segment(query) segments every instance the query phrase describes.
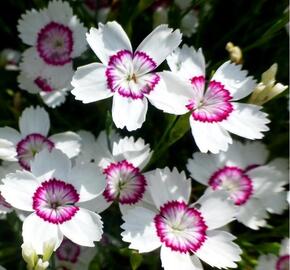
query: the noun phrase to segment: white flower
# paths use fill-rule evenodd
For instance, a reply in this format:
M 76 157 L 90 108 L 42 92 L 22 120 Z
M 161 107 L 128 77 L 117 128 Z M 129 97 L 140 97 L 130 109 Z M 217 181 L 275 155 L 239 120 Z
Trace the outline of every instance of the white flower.
M 227 192 L 229 199 L 235 203 L 239 209 L 237 216 L 237 220 L 252 229 L 257 230 L 259 227 L 267 225 L 265 219 L 268 218 L 267 212 L 281 214 L 287 206 L 286 197 L 286 192 L 282 186 L 287 184 L 288 174 L 288 162 L 286 159 L 278 158 L 266 164 L 268 157 L 268 152 L 266 148 L 262 143 L 256 142 L 248 142 L 244 144 L 236 141 L 229 148 L 227 152 L 222 152 L 217 155 L 212 154 L 194 153 L 193 158 L 188 160 L 187 168 L 194 179 L 204 185 L 209 186 L 207 190 L 210 193 L 220 190 Z
M 102 63 L 94 63 L 78 68 L 73 78 L 72 82 L 73 88 L 72 93 L 76 98 L 84 103 L 88 103 L 104 99 L 113 96 L 112 117 L 115 124 L 118 128 L 126 128 L 130 131 L 140 128 L 145 120 L 147 111 L 148 104 L 147 97 L 154 106 L 165 103 L 168 101 L 162 97 L 165 88 L 169 87 L 174 91 L 185 84 L 169 71 L 163 77 L 163 72 L 159 73 L 154 71 L 165 59 L 181 42 L 181 35 L 178 30 L 174 31 L 166 25 L 162 25 L 154 29 L 152 33 L 147 36 L 134 52 L 128 37 L 120 25 L 116 22 L 108 22 L 106 25 L 100 24 L 98 29 L 91 28 L 87 36 L 87 40 L 89 44 Z
M 6 176 L 0 189 L 1 192 L 6 201 L 16 208 L 24 211 L 33 212 L 24 220 L 22 232 L 24 242 L 30 243 L 37 254 L 42 254 L 43 250 L 43 244 L 52 238 L 55 242 L 55 249 L 57 249 L 65 236 L 76 244 L 87 246 L 94 246 L 94 241 L 100 241 L 102 234 L 102 222 L 100 216 L 82 207 L 86 202 L 91 200 L 100 195 L 103 191 L 105 187 L 105 180 L 102 174 L 92 165 L 87 165 L 71 167 L 71 163 L 67 156 L 57 149 L 54 149 L 50 152 L 44 150 L 37 154 L 31 164 L 31 172 L 25 171 L 17 171 Z
M 206 87 L 205 68 L 205 61 L 201 49 L 197 51 L 184 45 L 182 49 L 178 49 L 172 54 L 167 59 L 170 69 L 184 79 L 185 82 L 192 87 L 181 89 L 175 88 L 174 92 L 163 93 L 169 102 L 165 105 L 160 103 L 159 108 L 168 113 L 180 115 L 190 112 L 190 120 L 191 130 L 196 143 L 201 152 L 208 152 L 217 153 L 221 150 L 226 152 L 228 145 L 233 142 L 229 132 L 250 139 L 259 139 L 263 137 L 262 132 L 269 130 L 266 125 L 269 121 L 266 114 L 260 111 L 262 107 L 254 105 L 235 102 L 243 98 L 251 93 L 256 85 L 252 77 L 247 77 L 247 72 L 241 70 L 241 66 L 226 62 L 218 68 Z M 168 105 L 170 101 L 171 106 Z
M 289 239 L 290 238 L 285 238 L 284 240 L 283 238 L 278 258 L 277 256 L 273 254 L 263 255 L 259 257 L 258 264 L 256 268 L 256 270 L 289 270 L 290 260 Z
M 5 268 L 0 265 L 0 270 L 6 270 L 6 268 Z
M 68 239 L 64 239 L 59 248 L 57 249 L 55 253 L 56 261 L 56 265 L 57 269 L 63 267 L 66 269 L 75 270 L 87 270 L 90 264 L 90 263 L 96 254 L 97 251 L 96 248 L 84 247 L 78 245 L 72 242 Z
M 70 82 L 73 72 L 72 63 L 72 59 L 79 56 L 86 49 L 85 38 L 85 34 L 86 30 L 83 25 L 73 13 L 72 9 L 67 2 L 54 0 L 49 3 L 47 8 L 37 11 L 33 9 L 24 13 L 18 23 L 18 29 L 20 37 L 24 43 L 32 47 L 24 51 L 22 67 L 26 75 L 34 79 L 37 74 L 41 71 L 58 84 L 62 82 L 65 84 Z
M 60 80 L 56 82 L 56 81 L 52 80 L 41 71 L 39 71 L 39 74 L 35 74 L 30 78 L 23 72 L 21 72 L 17 79 L 18 79 L 19 87 L 20 88 L 32 94 L 39 94 L 45 104 L 50 107 L 54 108 L 64 103 L 67 93 L 67 92 L 71 90 L 71 86 L 70 83 L 64 82 Z
M 134 206 L 144 204 L 150 204 L 152 201 L 148 193 L 146 175 L 142 171 L 142 170 L 148 162 L 152 154 L 149 144 L 145 144 L 144 140 L 140 138 L 135 141 L 133 137 L 126 137 L 119 140 L 115 134 L 111 134 L 111 144 L 109 149 L 108 143 L 105 132 L 101 132 L 96 141 L 93 135 L 84 131 L 79 132 L 82 139 L 82 152 L 76 160 L 76 163 L 83 164 L 94 163 L 101 168 L 106 178 L 106 187 L 103 194 L 90 203 L 90 209 L 100 213 L 106 209 L 115 201 L 119 202 L 120 209 L 123 213 Z
M 12 128 L 8 127 L 0 128 L 0 139 L 8 141 L 8 145 L 0 143 L 0 158 L 9 161 L 18 161 L 22 168 L 29 170 L 30 168 L 30 163 L 33 159 L 36 153 L 40 152 L 42 149 L 46 149 L 50 150 L 56 148 L 60 150 L 70 158 L 74 157 L 80 152 L 80 137 L 75 133 L 70 131 L 56 134 L 48 137 L 48 133 L 50 128 L 50 121 L 48 113 L 42 108 L 37 106 L 36 108 L 32 107 L 26 108 L 19 119 L 19 126 L 20 132 Z
M 222 268 L 233 267 L 237 266 L 235 262 L 240 260 L 241 249 L 231 241 L 236 238 L 229 233 L 217 229 L 233 220 L 236 211 L 234 206 L 219 193 L 209 197 L 202 197 L 195 205 L 188 205 L 191 192 L 191 181 L 185 177 L 184 172 L 180 173 L 174 168 L 172 172 L 167 168 L 162 170 L 158 169 L 148 176 L 148 186 L 155 206 L 150 208 L 141 207 L 137 207 L 130 210 L 122 217 L 125 222 L 121 227 L 125 230 L 122 233 L 123 240 L 130 243 L 130 248 L 135 249 L 142 253 L 149 252 L 161 247 L 161 259 L 162 265 L 165 270 L 170 270 L 183 269 L 181 270 L 203 269 L 199 258 L 213 267 Z

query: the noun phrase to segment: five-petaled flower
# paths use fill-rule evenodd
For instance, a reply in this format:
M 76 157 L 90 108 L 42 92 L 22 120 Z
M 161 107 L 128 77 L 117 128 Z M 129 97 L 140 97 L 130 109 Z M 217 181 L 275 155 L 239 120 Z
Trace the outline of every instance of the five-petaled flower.
M 94 163 L 101 168 L 106 178 L 106 187 L 103 193 L 103 196 L 100 196 L 93 201 L 92 202 L 92 209 L 99 213 L 108 208 L 114 201 L 118 202 L 122 213 L 133 207 L 145 204 L 151 204 L 152 201 L 148 192 L 146 173 L 143 173 L 142 170 L 148 162 L 152 154 L 149 144 L 145 144 L 144 140 L 140 138 L 136 140 L 132 137 L 127 137 L 120 139 L 113 133 L 111 136 L 110 149 L 109 148 L 105 132 L 101 132 L 96 141 L 92 134 L 83 130 L 79 134 L 82 139 L 82 146 L 83 150 L 80 156 L 76 158 L 76 162 L 81 164 Z
M 124 224 L 121 227 L 125 230 L 122 233 L 123 240 L 130 243 L 130 248 L 135 249 L 142 253 L 152 251 L 161 247 L 161 262 L 165 270 L 188 269 L 203 269 L 199 258 L 214 267 L 222 268 L 231 267 L 236 267 L 236 261 L 240 260 L 241 249 L 232 241 L 236 238 L 231 234 L 217 229 L 225 225 L 234 219 L 236 207 L 227 200 L 225 198 L 223 193 L 217 193 L 212 196 L 201 197 L 197 204 L 189 205 L 189 199 L 191 191 L 191 181 L 185 177 L 184 172 L 180 173 L 175 169 L 171 172 L 167 167 L 163 170 L 158 169 L 154 171 L 147 177 L 150 193 L 154 202 L 155 206 L 147 207 L 135 207 L 123 215 Z
M 261 139 L 263 136 L 262 132 L 267 131 L 268 127 L 266 125 L 269 121 L 266 113 L 261 112 L 261 107 L 256 105 L 235 102 L 249 95 L 254 89 L 256 84 L 252 77 L 247 77 L 247 72 L 241 70 L 241 66 L 233 64 L 228 61 L 218 68 L 208 83 L 206 82 L 205 69 L 205 60 L 201 50 L 195 51 L 194 48 L 184 45 L 182 49 L 178 49 L 167 58 L 168 65 L 172 71 L 182 77 L 191 88 L 177 89 L 173 92 L 166 94 L 167 98 L 171 103 L 170 107 L 166 105 L 161 108 L 164 112 L 180 115 L 190 112 L 190 124 L 192 133 L 196 143 L 201 152 L 208 152 L 217 153 L 221 150 L 226 152 L 228 145 L 233 142 L 229 132 L 250 139 Z
M 55 250 L 58 248 L 62 241 L 64 236 L 77 244 L 85 246 L 94 246 L 94 241 L 100 241 L 102 234 L 102 224 L 101 217 L 97 214 L 86 209 L 87 202 L 98 196 L 104 191 L 105 185 L 105 180 L 102 174 L 92 165 L 82 165 L 72 167 L 71 162 L 66 155 L 54 148 L 51 152 L 44 150 L 37 154 L 31 164 L 31 172 L 25 171 L 17 171 L 6 176 L 3 180 L 3 185 L 0 186 L 1 193 L 5 200 L 15 208 L 25 211 L 32 212 L 24 221 L 22 231 L 24 242 L 29 242 L 36 251 L 37 254 L 41 254 L 43 245 L 47 240 L 54 239 L 56 243 Z
M 180 88 L 187 87 L 174 73 L 168 72 L 156 72 L 155 70 L 165 59 L 181 42 L 181 35 L 178 29 L 174 31 L 166 25 L 161 25 L 154 29 L 152 33 L 147 36 L 134 52 L 129 39 L 122 27 L 116 22 L 108 22 L 106 25 L 99 24 L 99 29 L 91 28 L 87 36 L 87 40 L 89 44 L 102 63 L 94 63 L 84 66 L 78 68 L 73 78 L 72 82 L 73 88 L 72 93 L 77 99 L 85 103 L 88 103 L 104 99 L 113 96 L 112 115 L 115 125 L 119 128 L 126 128 L 130 131 L 140 128 L 145 120 L 148 106 L 147 98 L 157 108 L 168 103 L 164 93 L 168 87 L 170 92 Z
M 265 219 L 268 218 L 268 213 L 282 214 L 283 210 L 287 207 L 286 196 L 286 192 L 283 186 L 287 184 L 288 166 L 288 159 L 277 158 L 266 164 L 269 154 L 265 146 L 259 142 L 250 142 L 243 144 L 236 140 L 229 148 L 227 152 L 222 152 L 218 154 L 193 153 L 193 159 L 188 160 L 187 168 L 195 180 L 204 185 L 209 186 L 207 192 L 211 193 L 220 190 L 227 192 L 229 198 L 240 209 L 237 213 L 237 220 L 252 229 L 258 230 L 259 227 L 267 225 Z

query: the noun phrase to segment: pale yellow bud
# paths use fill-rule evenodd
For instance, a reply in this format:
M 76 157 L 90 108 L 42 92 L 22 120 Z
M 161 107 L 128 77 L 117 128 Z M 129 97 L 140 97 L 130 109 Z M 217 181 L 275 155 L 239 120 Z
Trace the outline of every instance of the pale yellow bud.
M 253 92 L 249 100 L 249 104 L 250 103 L 258 105 L 262 105 L 275 97 L 284 91 L 289 87 L 280 83 L 275 84 L 276 80 L 276 76 L 278 68 L 278 65 L 275 63 L 267 70 L 263 73 L 261 77 L 261 81 L 257 86 Z
M 35 270 L 44 270 L 48 268 L 49 264 L 46 260 L 45 263 L 42 259 L 38 259 L 37 263 L 34 269 Z
M 27 268 L 30 270 L 33 270 L 35 265 L 36 265 L 38 258 L 38 257 L 35 251 L 30 243 L 23 243 L 21 247 L 22 249 L 22 256 L 24 260 L 27 264 Z
M 51 240 L 46 241 L 43 246 L 43 261 L 49 261 L 50 258 L 55 248 L 56 243 L 54 239 L 49 239 Z
M 242 52 L 240 48 L 239 47 L 234 45 L 232 42 L 228 42 L 226 45 L 226 49 L 229 53 L 230 60 L 235 63 L 237 64 L 241 64 L 243 60 L 242 58 L 243 58 Z

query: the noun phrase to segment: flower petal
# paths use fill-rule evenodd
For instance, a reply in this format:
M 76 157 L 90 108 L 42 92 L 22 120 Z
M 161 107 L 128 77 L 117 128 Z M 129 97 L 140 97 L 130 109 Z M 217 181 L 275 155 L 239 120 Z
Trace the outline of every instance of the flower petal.
M 69 174 L 68 179 L 73 185 L 77 190 L 80 197 L 79 202 L 82 202 L 90 200 L 95 198 L 99 195 L 105 190 L 106 182 L 105 177 L 94 164 L 85 164 L 83 165 L 79 165 L 72 168 Z
M 133 99 L 121 96 L 117 93 L 113 97 L 112 116 L 113 120 L 117 128 L 122 128 L 126 127 L 128 131 L 132 131 L 137 129 L 141 127 L 145 120 L 148 107 L 148 103 L 146 98 L 140 99 Z
M 110 207 L 110 205 L 114 202 L 107 202 L 103 195 L 99 195 L 99 196 L 91 200 L 79 203 L 77 205 L 85 209 L 92 211 L 92 212 L 101 213 L 106 210 L 106 209 Z
M 162 244 L 160 256 L 162 264 L 162 267 L 166 270 L 174 270 L 178 269 L 187 270 L 203 270 L 203 268 L 199 259 L 195 256 L 191 256 L 187 253 L 183 254 L 172 250 L 163 245 Z
M 12 128 L 5 126 L 7 127 L 0 128 L 0 138 L 8 141 L 12 143 L 16 146 L 19 141 L 21 140 L 21 136 L 19 132 L 16 130 Z
M 264 135 L 262 132 L 268 131 L 270 129 L 265 125 L 270 122 L 267 117 L 267 114 L 260 111 L 261 107 L 251 104 L 232 103 L 234 108 L 233 112 L 229 116 L 226 120 L 220 122 L 220 125 L 230 132 L 242 137 L 250 139 L 260 139 L 264 137 Z
M 81 139 L 79 135 L 73 132 L 68 131 L 68 132 L 59 133 L 51 136 L 49 138 L 54 144 L 55 148 L 58 149 L 68 156 L 70 158 L 74 157 L 78 155 L 80 151 L 80 141 Z
M 156 249 L 162 245 L 157 235 L 155 226 L 154 221 L 155 213 L 148 209 L 140 207 L 135 208 L 130 210 L 121 218 L 125 221 L 120 227 L 125 230 L 121 234 L 123 241 L 130 243 L 129 248 L 136 249 L 141 253 L 145 252 L 149 252 Z
M 276 264 L 278 257 L 273 254 L 269 254 L 267 255 L 263 255 L 259 257 L 257 266 L 256 270 L 271 270 L 276 269 Z
M 54 250 L 56 250 L 60 245 L 63 239 L 63 235 L 60 231 L 58 227 L 58 225 L 50 223 L 45 221 L 39 217 L 34 213 L 31 213 L 24 221 L 22 231 L 23 241 L 27 243 L 30 243 L 37 254 L 43 254 L 43 246 L 45 242 L 51 241 L 55 241 L 55 246 Z
M 208 226 L 208 230 L 212 230 L 226 225 L 235 219 L 238 211 L 237 207 L 234 205 L 232 201 L 228 200 L 226 195 L 224 192 L 220 192 L 216 191 L 208 195 L 203 195 L 198 202 L 201 206 L 199 209 L 204 219 L 207 226 Z
M 102 227 L 103 229 L 103 223 L 99 215 L 90 211 L 80 208 L 78 212 L 74 215 L 72 219 L 63 223 L 59 225 L 61 232 L 69 239 L 75 243 L 79 245 L 84 246 L 94 247 L 94 241 L 98 241 L 101 239 L 103 232 Z
M 232 139 L 227 131 L 222 127 L 221 127 L 220 123 L 209 123 L 205 122 L 195 121 L 191 115 L 190 118 L 191 131 L 193 136 L 196 144 L 201 152 L 205 153 L 209 151 L 215 154 L 221 151 L 225 151 L 228 149 L 228 145 L 232 143 Z
M 211 80 L 211 81 L 215 81 L 220 83 L 224 85 L 226 90 L 227 89 L 230 93 L 233 98 L 233 100 L 238 100 L 243 98 L 247 96 L 251 93 L 252 93 L 256 86 L 256 82 L 253 78 L 252 76 L 248 77 L 247 76 L 248 72 L 244 70 L 241 70 L 242 66 L 241 65 L 237 65 L 228 61 L 223 64 L 223 65 L 219 67 L 213 76 Z
M 146 173 L 148 183 L 148 187 L 150 191 L 153 200 L 158 210 L 162 205 L 168 202 L 174 200 L 185 201 L 183 202 L 188 203 L 191 191 L 191 181 L 187 179 L 183 170 L 180 174 L 175 167 L 171 172 L 167 167 L 163 169 L 156 169 L 150 173 Z
M 1 159 L 9 161 L 17 161 L 17 154 L 15 146 L 12 142 L 5 139 L 0 139 L 0 159 Z
M 71 83 L 74 88 L 71 93 L 75 96 L 76 100 L 80 100 L 84 103 L 88 103 L 108 98 L 112 96 L 113 92 L 110 91 L 107 86 L 106 73 L 105 75 L 106 70 L 106 66 L 102 64 L 98 63 L 91 63 L 93 64 L 86 65 L 78 68 L 74 75 Z
M 7 174 L 5 178 L 1 181 L 5 184 L 0 186 L 2 196 L 4 197 L 6 201 L 16 208 L 21 210 L 28 211 L 33 211 L 32 204 L 33 204 L 32 200 L 34 193 L 39 185 L 38 180 L 30 172 L 26 171 L 19 171 L 19 170 L 14 173 Z
M 189 82 L 193 77 L 197 77 L 201 76 L 205 77 L 205 60 L 201 48 L 197 51 L 192 47 L 188 47 L 187 45 L 183 45 L 182 49 L 178 48 L 172 53 L 172 54 L 167 57 L 167 62 L 171 70 L 172 71 L 180 76 Z
M 229 268 L 227 267 L 233 268 L 237 267 L 236 262 L 241 260 L 240 253 L 241 255 L 242 251 L 239 246 L 232 242 L 236 238 L 231 234 L 223 231 L 219 231 L 215 230 L 216 231 L 211 231 L 207 232 L 207 238 L 199 250 L 197 250 L 196 254 L 200 259 L 204 261 L 208 264 L 213 267 L 222 268 Z
M 160 79 L 158 83 L 153 90 L 148 94 L 146 96 L 153 105 L 157 108 L 167 113 L 179 115 L 184 114 L 188 112 L 186 105 L 188 104 L 190 99 L 194 94 L 190 84 L 187 84 L 176 75 L 172 72 L 165 71 L 158 73 Z
M 58 106 L 59 106 L 65 102 L 66 96 L 70 88 L 64 88 L 58 89 L 50 93 L 48 93 L 40 92 L 40 96 L 41 96 L 45 104 L 49 107 L 54 108 Z
M 87 44 L 85 40 L 86 36 L 87 29 L 84 26 L 79 20 L 76 16 L 72 16 L 74 17 L 70 17 L 69 26 L 73 33 L 73 41 L 74 39 L 72 55 L 73 58 L 76 57 L 80 56 L 86 49 L 87 48 Z
M 266 147 L 267 146 L 262 143 L 257 141 L 252 142 L 248 142 L 242 143 L 238 141 L 234 141 L 232 145 L 230 145 L 228 150 L 224 155 L 227 160 L 226 163 L 227 166 L 236 166 L 245 169 L 249 166 L 254 165 L 263 165 L 267 161 L 269 153 Z
M 286 210 L 288 206 L 287 199 L 287 192 L 285 191 L 281 191 L 279 192 L 269 192 L 266 197 L 261 198 L 261 200 L 264 206 L 267 210 L 268 212 L 277 214 L 281 214 Z
M 158 67 L 162 63 L 171 52 L 178 47 L 182 40 L 181 39 L 182 36 L 179 30 L 174 31 L 166 25 L 160 25 L 153 30 L 141 43 L 136 50 L 136 52 L 142 52 L 146 53 L 150 57 L 151 57 Z
M 73 11 L 69 4 L 66 2 L 59 1 L 55 0 L 49 2 L 47 9 L 48 16 L 50 17 L 52 21 L 57 22 L 62 24 L 67 25 L 70 20 L 71 17 L 73 17 Z
M 21 116 L 19 119 L 19 126 L 21 133 L 22 136 L 26 136 L 33 133 L 38 133 L 46 137 L 50 128 L 50 121 L 48 113 L 42 108 L 38 106 L 35 108 L 31 106 L 31 107 L 27 108 L 23 111 Z
M 55 178 L 59 180 L 66 181 L 68 180 L 68 175 L 71 168 L 71 163 L 67 156 L 58 149 L 54 149 L 50 152 L 45 149 L 38 153 L 35 157 L 33 161 L 31 161 L 31 172 L 42 182 L 50 179 Z
M 44 10 L 40 11 L 37 11 L 33 9 L 29 11 L 28 11 L 24 14 L 21 17 L 18 22 L 17 29 L 19 33 L 19 35 L 23 42 L 28 45 L 34 46 L 36 43 L 39 31 L 47 24 L 50 20 L 47 14 Z
M 145 142 L 142 138 L 138 138 L 135 142 L 134 137 L 130 136 L 132 137 L 126 137 L 121 139 L 113 144 L 113 155 L 116 160 L 117 161 L 126 160 L 130 163 L 131 163 L 136 167 L 140 168 L 142 170 L 143 168 L 147 163 L 150 159 L 152 152 L 149 144 L 145 144 Z
M 98 25 L 99 29 L 91 28 L 89 32 L 86 36 L 87 37 L 87 41 L 91 48 L 101 61 L 102 63 L 107 64 L 111 56 L 122 50 L 127 50 L 132 51 L 131 43 L 127 35 L 123 29 L 121 25 L 114 21 L 113 22 L 109 22 L 104 25 L 100 23 Z
M 254 188 L 254 194 L 256 198 L 267 197 L 269 192 L 273 193 L 274 192 L 278 192 L 285 189 L 283 187 L 286 183 L 287 185 L 288 179 L 287 174 L 284 175 L 284 174 L 267 165 L 263 166 L 260 166 L 251 170 L 247 171 L 248 176 L 252 179 Z
M 220 154 L 209 154 L 197 152 L 196 151 L 193 155 L 193 159 L 189 159 L 186 166 L 188 171 L 190 172 L 192 178 L 202 184 L 207 186 L 210 178 L 215 171 L 219 168 L 223 167 L 225 163 L 225 161 Z
M 286 158 L 275 158 L 267 164 L 268 166 L 272 167 L 276 170 L 280 172 L 281 176 L 281 180 L 284 181 L 288 182 L 289 164 L 289 160 Z
M 250 199 L 246 204 L 239 207 L 239 212 L 237 216 L 237 220 L 241 223 L 250 228 L 254 230 L 258 230 L 260 226 L 261 227 L 262 227 L 266 225 L 266 220 L 269 216 L 267 213 L 266 209 L 262 203 L 258 200 L 255 198 Z

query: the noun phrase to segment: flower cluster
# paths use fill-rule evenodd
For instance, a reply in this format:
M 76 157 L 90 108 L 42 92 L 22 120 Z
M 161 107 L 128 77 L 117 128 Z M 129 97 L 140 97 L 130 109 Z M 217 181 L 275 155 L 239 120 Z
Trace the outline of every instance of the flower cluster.
M 217 268 L 235 268 L 241 259 L 242 251 L 228 225 L 236 221 L 255 231 L 266 226 L 270 214 L 282 214 L 287 207 L 287 181 L 288 161 L 282 158 L 270 159 L 270 154 L 265 144 L 252 140 L 261 139 L 268 130 L 269 117 L 259 105 L 246 103 L 245 99 L 257 88 L 256 80 L 238 65 L 227 60 L 212 73 L 206 72 L 206 61 L 201 49 L 197 50 L 185 44 L 179 47 L 182 42 L 182 33 L 163 24 L 158 26 L 134 49 L 124 29 L 115 21 L 99 24 L 97 28 L 92 27 L 85 36 L 86 29 L 66 2 L 52 0 L 45 9 L 28 11 L 19 19 L 18 30 L 22 41 L 31 47 L 24 52 L 20 66 L 19 87 L 31 93 L 39 93 L 46 105 L 53 108 L 61 104 L 70 90 L 75 99 L 87 104 L 112 97 L 112 120 L 117 128 L 133 131 L 141 128 L 146 119 L 149 103 L 164 113 L 180 116 L 185 115 L 198 150 L 182 169 L 155 168 L 152 157 L 159 148 L 153 148 L 142 139 L 122 135 L 108 128 L 100 133 L 97 138 L 90 131 L 82 130 L 49 134 L 50 118 L 45 109 L 39 106 L 25 108 L 19 118 L 19 130 L 6 126 L 0 128 L 0 157 L 3 161 L 0 172 L 0 216 L 14 211 L 23 222 L 22 231 L 23 243 L 22 250 L 28 269 L 47 269 L 51 255 L 58 269 L 88 269 L 90 262 L 96 254 L 95 243 L 101 240 L 107 225 L 100 215 L 114 204 L 118 205 L 123 222 L 121 236 L 123 241 L 129 243 L 129 248 L 144 254 L 160 248 L 161 265 L 166 270 L 203 270 L 202 262 Z M 284 240 L 279 257 L 273 255 L 261 256 L 257 270 L 284 269 L 289 263 L 289 240 Z M 73 69 L 73 59 L 81 55 L 86 47 L 85 39 L 100 61 Z M 206 187 L 200 197 L 193 191 L 198 182 Z M 189 1 L 175 1 L 179 8 L 185 10 L 191 7 Z M 232 139 L 232 134 L 251 141 Z M 164 63 L 168 65 L 168 69 L 160 70 Z M 85 6 L 90 7 L 90 1 L 85 1 Z

